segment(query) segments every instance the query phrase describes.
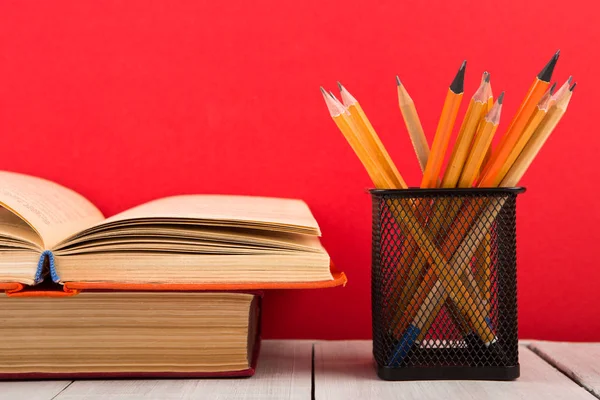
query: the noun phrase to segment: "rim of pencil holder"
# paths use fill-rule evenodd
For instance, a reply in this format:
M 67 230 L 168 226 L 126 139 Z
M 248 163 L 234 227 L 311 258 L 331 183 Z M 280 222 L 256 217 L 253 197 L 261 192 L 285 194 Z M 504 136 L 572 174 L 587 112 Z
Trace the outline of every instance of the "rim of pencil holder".
M 526 187 L 509 187 L 487 188 L 421 188 L 411 187 L 406 189 L 369 189 L 370 194 L 374 196 L 381 196 L 390 195 L 398 197 L 409 197 L 425 195 L 491 195 L 514 194 L 520 194 L 526 191 Z

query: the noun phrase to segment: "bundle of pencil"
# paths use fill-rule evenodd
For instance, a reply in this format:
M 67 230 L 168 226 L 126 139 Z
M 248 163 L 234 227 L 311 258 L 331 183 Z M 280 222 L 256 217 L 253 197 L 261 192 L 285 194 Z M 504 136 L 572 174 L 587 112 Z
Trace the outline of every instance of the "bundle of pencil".
M 564 115 L 576 86 L 571 77 L 558 89 L 550 83 L 560 53 L 558 50 L 536 77 L 496 147 L 492 148 L 492 142 L 499 126 L 504 96 L 504 91 L 493 101 L 490 73 L 484 72 L 479 86 L 473 95 L 461 123 L 451 153 L 449 147 L 464 92 L 466 61 L 462 63 L 447 92 L 430 149 L 416 107 L 403 82 L 396 76 L 399 107 L 423 175 L 420 188 L 516 187 Z M 430 328 L 444 304 L 451 304 L 465 319 L 457 322 L 466 334 L 473 331 L 487 346 L 495 341 L 495 334 L 489 317 L 491 226 L 502 205 L 492 205 L 483 201 L 471 203 L 467 212 L 461 210 L 461 203 L 450 206 L 447 199 L 432 203 L 414 202 L 412 212 L 402 216 L 394 215 L 398 223 L 407 233 L 409 244 L 400 258 L 398 267 L 403 280 L 419 284 L 403 285 L 395 320 L 400 322 L 393 333 L 401 336 L 391 363 L 399 363 L 414 344 L 419 342 Z M 338 83 L 342 103 L 321 87 L 322 93 L 332 118 L 360 160 L 377 189 L 407 189 L 406 184 L 367 117 L 362 107 L 344 86 Z M 475 273 L 462 261 L 476 256 Z M 428 226 L 430 221 L 438 221 L 442 215 L 447 223 Z M 450 158 L 444 170 L 444 163 L 448 153 Z

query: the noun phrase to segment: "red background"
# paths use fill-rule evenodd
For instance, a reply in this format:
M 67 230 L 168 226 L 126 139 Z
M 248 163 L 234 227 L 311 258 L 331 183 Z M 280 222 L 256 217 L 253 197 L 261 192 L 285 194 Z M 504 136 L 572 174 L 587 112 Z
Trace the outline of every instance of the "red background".
M 368 177 L 327 114 L 318 85 L 332 89 L 340 79 L 360 101 L 410 186 L 420 183 L 420 172 L 397 106 L 394 76 L 398 73 L 414 99 L 431 143 L 447 87 L 463 59 L 468 60 L 465 98 L 470 98 L 486 68 L 491 73 L 494 92 L 506 91 L 502 133 L 537 72 L 559 47 L 562 53 L 554 78 L 562 82 L 572 73 L 579 84 L 567 114 L 522 182 L 529 190 L 520 197 L 518 214 L 520 337 L 600 341 L 598 243 L 599 209 L 597 205 L 595 174 L 600 136 L 593 121 L 597 119 L 598 5 L 592 0 L 561 1 L 547 0 L 484 2 L 453 0 L 363 2 L 359 1 L 200 1 L 1 1 L 0 5 L 0 168 L 42 176 L 78 190 L 109 216 L 152 198 L 181 193 L 228 193 L 302 198 L 310 205 L 324 232 L 323 241 L 337 264 L 350 278 L 346 288 L 266 294 L 264 336 L 282 338 L 368 338 L 370 334 L 370 205 Z

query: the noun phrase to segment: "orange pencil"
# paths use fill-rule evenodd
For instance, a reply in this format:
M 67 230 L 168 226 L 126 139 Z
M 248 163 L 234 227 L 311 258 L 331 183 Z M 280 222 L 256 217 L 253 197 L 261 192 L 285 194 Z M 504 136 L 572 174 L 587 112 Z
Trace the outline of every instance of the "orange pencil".
M 527 126 L 519 138 L 514 147 L 509 154 L 505 162 L 502 166 L 497 175 L 491 181 L 492 186 L 498 186 L 505 176 L 535 131 L 546 115 L 548 110 L 553 104 L 553 94 L 557 84 L 555 82 L 542 98 L 538 104 L 536 109 L 531 117 Z
M 508 129 L 501 139 L 500 143 L 493 151 L 490 159 L 484 168 L 479 185 L 481 187 L 491 187 L 493 182 L 518 140 L 521 134 L 526 127 L 529 120 L 537 105 L 549 86 L 553 71 L 559 56 L 559 50 L 551 59 L 537 76 L 529 90 L 519 109 L 515 115 Z
M 434 188 L 438 186 L 438 181 L 449 142 L 462 99 L 464 90 L 464 81 L 466 62 L 465 60 L 461 66 L 449 88 L 438 124 L 428 160 L 421 184 L 421 188 Z

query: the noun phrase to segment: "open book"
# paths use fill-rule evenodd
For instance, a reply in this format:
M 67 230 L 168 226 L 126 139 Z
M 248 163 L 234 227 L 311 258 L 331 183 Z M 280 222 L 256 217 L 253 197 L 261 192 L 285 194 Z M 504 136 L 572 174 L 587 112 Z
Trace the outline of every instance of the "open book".
M 307 205 L 299 200 L 242 196 L 206 195 L 185 195 L 159 199 L 136 207 L 106 219 L 92 203 L 73 191 L 50 181 L 17 173 L 0 171 L 0 282 L 16 282 L 26 285 L 38 284 L 49 274 L 56 283 L 75 282 L 179 283 L 308 282 L 332 280 L 329 256 L 319 242 L 320 229 Z

